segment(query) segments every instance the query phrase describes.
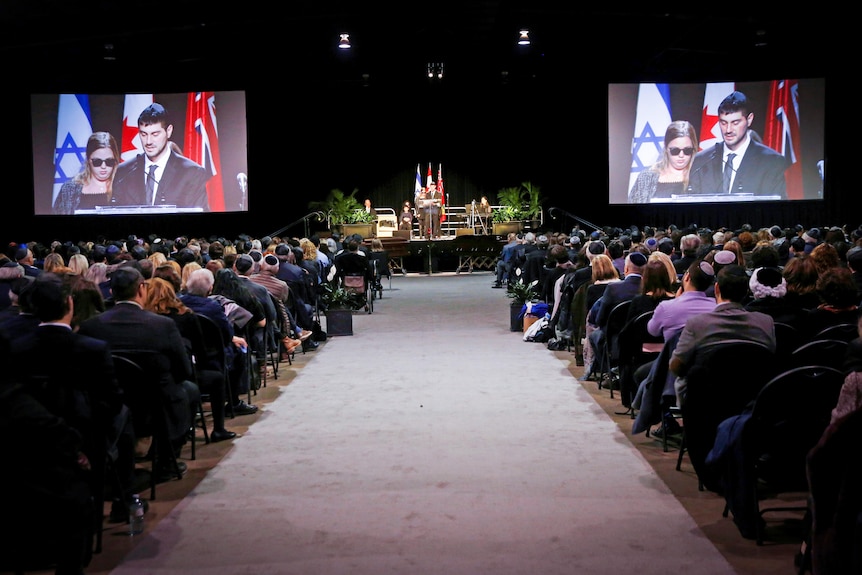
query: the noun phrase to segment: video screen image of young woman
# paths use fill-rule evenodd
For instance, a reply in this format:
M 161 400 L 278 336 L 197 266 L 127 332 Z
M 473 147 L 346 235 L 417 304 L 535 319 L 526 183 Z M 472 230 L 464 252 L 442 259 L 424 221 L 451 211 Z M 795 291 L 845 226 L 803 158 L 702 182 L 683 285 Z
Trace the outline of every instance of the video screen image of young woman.
M 244 91 L 217 91 L 162 94 L 31 94 L 31 113 L 35 215 L 99 215 L 160 214 L 247 211 L 249 204 L 246 111 L 246 100 Z

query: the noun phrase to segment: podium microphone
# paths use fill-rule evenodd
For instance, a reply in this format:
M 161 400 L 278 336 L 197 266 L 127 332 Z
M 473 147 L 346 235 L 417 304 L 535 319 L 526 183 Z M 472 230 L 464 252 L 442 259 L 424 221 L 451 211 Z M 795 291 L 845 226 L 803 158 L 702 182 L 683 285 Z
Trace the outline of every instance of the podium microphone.
M 247 201 L 248 177 L 244 172 L 239 172 L 236 177 L 241 193 L 241 198 L 239 207 L 241 211 L 246 209 Z

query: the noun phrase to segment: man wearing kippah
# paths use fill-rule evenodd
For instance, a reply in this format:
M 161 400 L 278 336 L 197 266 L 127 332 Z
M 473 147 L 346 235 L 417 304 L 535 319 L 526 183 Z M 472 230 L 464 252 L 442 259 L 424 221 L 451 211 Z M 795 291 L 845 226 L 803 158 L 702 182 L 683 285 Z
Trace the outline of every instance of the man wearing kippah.
M 604 347 L 604 342 L 609 324 L 610 313 L 620 303 L 631 300 L 640 293 L 641 287 L 642 272 L 647 263 L 647 256 L 637 250 L 626 256 L 624 268 L 625 276 L 622 281 L 609 283 L 597 303 L 596 321 L 597 329 L 590 333 L 589 340 L 595 351 L 594 364 L 599 366 L 603 364 L 608 365 L 607 358 L 603 358 L 601 354 Z M 613 348 L 613 342 L 608 341 L 608 349 Z
M 786 184 L 784 172 L 788 165 L 784 157 L 774 150 L 756 141 L 751 135 L 751 127 L 755 116 L 746 95 L 735 90 L 718 105 L 718 120 L 722 141 L 697 153 L 691 163 L 690 189 L 696 194 L 723 194 L 742 193 L 772 196 L 786 200 Z

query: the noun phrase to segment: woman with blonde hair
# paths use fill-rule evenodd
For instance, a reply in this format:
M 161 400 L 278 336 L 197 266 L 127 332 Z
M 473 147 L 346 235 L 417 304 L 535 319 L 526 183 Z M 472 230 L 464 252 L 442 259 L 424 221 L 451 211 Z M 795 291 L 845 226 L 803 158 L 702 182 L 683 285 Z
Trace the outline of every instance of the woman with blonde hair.
M 663 142 L 663 147 L 661 155 L 653 165 L 639 173 L 637 178 L 628 195 L 629 203 L 649 203 L 652 198 L 668 198 L 675 194 L 683 194 L 688 187 L 690 171 L 694 155 L 697 151 L 699 139 L 696 130 L 692 124 L 687 121 L 673 121 L 667 126 Z
M 114 137 L 109 132 L 95 132 L 88 137 L 85 152 L 85 159 L 78 174 L 62 185 L 53 206 L 53 214 L 71 215 L 80 209 L 92 209 L 100 205 L 110 205 L 112 198 L 112 187 L 120 155 L 119 148 Z
M 167 261 L 167 256 L 163 252 L 157 251 L 148 256 L 148 258 L 153 264 L 153 269 L 156 269 Z
M 70 258 L 68 267 L 71 269 L 73 274 L 79 275 L 83 275 L 88 270 L 89 266 L 89 261 L 86 256 L 80 253 L 76 253 L 78 254 L 73 254 Z
M 61 254 L 55 252 L 51 252 L 45 258 L 43 264 L 43 270 L 47 272 L 59 274 L 72 273 L 72 271 L 66 264 Z
M 671 293 L 675 293 L 680 281 L 672 259 L 665 253 L 657 250 L 652 252 L 648 258 L 648 262 L 657 261 L 661 263 L 665 268 L 668 274 L 668 278 L 671 286 Z
M 590 378 L 595 374 L 594 365 L 596 358 L 596 351 L 592 347 L 590 340 L 590 334 L 598 328 L 595 319 L 597 303 L 603 294 L 608 284 L 620 281 L 619 274 L 610 257 L 603 253 L 594 256 L 591 262 L 592 282 L 586 289 L 586 308 L 588 312 L 585 328 L 586 337 L 584 339 L 583 354 L 585 370 L 584 381 Z

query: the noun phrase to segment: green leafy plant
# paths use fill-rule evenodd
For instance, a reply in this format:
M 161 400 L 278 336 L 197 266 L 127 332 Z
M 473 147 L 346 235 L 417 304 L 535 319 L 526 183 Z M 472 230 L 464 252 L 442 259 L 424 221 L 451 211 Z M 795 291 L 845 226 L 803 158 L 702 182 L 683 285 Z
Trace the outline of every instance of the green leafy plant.
M 359 223 L 358 218 L 368 216 L 362 208 L 362 206 L 355 196 L 359 189 L 354 189 L 352 193 L 346 194 L 338 189 L 332 189 L 324 201 L 309 202 L 309 209 L 325 213 L 328 224 L 330 228 L 347 223 Z
M 520 186 L 504 188 L 498 191 L 497 198 L 500 208 L 493 213 L 493 222 L 540 219 L 543 200 L 540 187 L 534 185 L 530 182 L 523 182 Z
M 521 219 L 522 196 L 522 189 L 518 187 L 510 187 L 501 189 L 497 193 L 497 202 L 500 206 L 494 213 L 492 218 L 494 222 L 514 221 Z
M 536 287 L 538 280 L 534 280 L 528 284 L 525 284 L 522 278 L 519 278 L 517 282 L 510 282 L 507 287 L 506 296 L 512 299 L 512 304 L 522 305 L 539 297 Z
M 352 224 L 361 224 L 372 223 L 374 220 L 374 215 L 365 211 L 366 210 L 362 208 L 358 208 L 360 209 L 355 210 L 349 214 L 346 219 L 343 223 Z
M 539 186 L 535 186 L 530 182 L 524 182 L 522 185 L 523 192 L 522 199 L 524 205 L 523 212 L 524 219 L 537 220 L 541 219 L 542 207 L 543 199 L 541 194 L 541 190 Z
M 326 309 L 357 309 L 365 304 L 365 296 L 346 289 L 340 286 L 334 287 L 329 282 L 322 285 L 321 301 Z

